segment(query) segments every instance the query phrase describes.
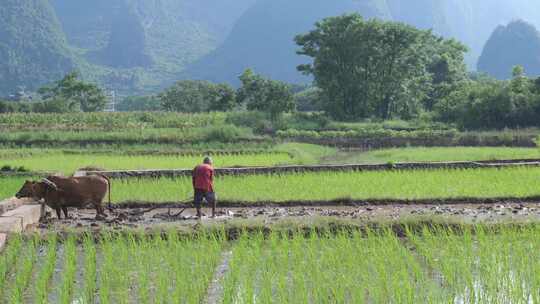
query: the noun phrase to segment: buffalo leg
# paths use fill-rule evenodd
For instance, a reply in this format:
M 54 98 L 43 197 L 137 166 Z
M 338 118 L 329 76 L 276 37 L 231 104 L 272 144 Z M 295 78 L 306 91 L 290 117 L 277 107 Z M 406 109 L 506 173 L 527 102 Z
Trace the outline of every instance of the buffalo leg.
M 102 204 L 96 204 L 96 206 L 95 206 L 97 214 L 101 215 L 105 215 L 104 208 L 100 205 Z
M 104 211 L 104 209 L 101 204 L 94 204 L 94 206 L 96 210 L 96 219 L 100 220 L 102 219 L 106 219 L 106 215 Z
M 64 206 L 63 208 L 62 206 L 62 209 L 64 213 L 66 220 L 68 217 L 68 208 Z
M 45 220 L 46 212 L 46 207 L 45 203 L 41 203 L 40 217 L 40 221 L 43 220 Z
M 61 209 L 62 208 L 59 207 L 55 208 L 55 209 L 57 216 L 58 219 L 61 219 Z

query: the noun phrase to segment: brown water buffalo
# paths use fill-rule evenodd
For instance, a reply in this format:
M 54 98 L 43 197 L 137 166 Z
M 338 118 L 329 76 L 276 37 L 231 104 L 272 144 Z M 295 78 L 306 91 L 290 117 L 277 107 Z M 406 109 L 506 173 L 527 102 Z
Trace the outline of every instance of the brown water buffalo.
M 104 209 L 102 203 L 108 191 L 109 194 L 109 205 L 110 203 L 110 180 L 106 177 L 102 175 L 90 175 L 92 176 L 72 177 L 50 176 L 38 182 L 27 181 L 16 195 L 17 198 L 30 197 L 39 200 L 44 199 L 44 204 L 55 210 L 59 219 L 61 218 L 61 209 L 64 213 L 65 217 L 68 217 L 68 207 L 76 207 L 81 208 L 91 204 L 97 210 L 97 218 L 105 216 Z

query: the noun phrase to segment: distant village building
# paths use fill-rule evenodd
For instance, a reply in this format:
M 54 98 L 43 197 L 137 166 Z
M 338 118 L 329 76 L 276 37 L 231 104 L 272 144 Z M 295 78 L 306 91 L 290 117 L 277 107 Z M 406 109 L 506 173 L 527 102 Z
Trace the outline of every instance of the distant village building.
M 34 98 L 35 93 L 29 92 L 25 90 L 27 89 L 23 86 L 20 86 L 17 91 L 16 93 L 8 95 L 6 99 L 6 100 L 10 101 L 19 102 L 29 102 L 33 100 Z

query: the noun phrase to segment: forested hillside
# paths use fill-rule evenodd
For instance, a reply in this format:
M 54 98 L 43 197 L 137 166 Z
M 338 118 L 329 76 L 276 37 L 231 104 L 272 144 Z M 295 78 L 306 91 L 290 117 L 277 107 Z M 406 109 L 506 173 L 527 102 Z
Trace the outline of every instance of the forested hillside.
M 47 1 L 37 0 L 3 0 L 0 6 L 0 93 L 14 92 L 19 85 L 31 90 L 36 89 L 39 85 L 52 80 L 60 78 L 73 67 L 71 56 L 63 33 L 53 10 Z
M 26 85 L 30 90 L 58 79 L 74 68 L 79 70 L 85 78 L 125 94 L 155 91 L 175 81 L 186 65 L 195 61 L 216 48 L 227 36 L 234 23 L 255 0 L 40 0 L 29 0 L 21 1 L 5 0 L 0 8 L 0 55 L 2 59 L 0 67 L 0 96 L 10 94 L 16 90 L 17 85 Z
M 177 74 L 184 69 L 186 65 L 195 61 L 216 48 L 227 35 L 235 21 L 255 0 L 100 0 L 93 1 L 70 0 L 51 0 L 67 34 L 70 44 L 78 50 L 80 66 L 85 77 L 106 84 L 110 87 L 125 92 L 150 92 L 155 91 L 176 80 Z
M 61 78 L 68 70 L 77 69 L 85 79 L 127 95 L 157 92 L 179 79 L 202 79 L 238 83 L 238 75 L 249 66 L 259 73 L 276 79 L 293 82 L 304 82 L 310 80 L 296 71 L 295 66 L 307 60 L 295 54 L 297 48 L 293 41 L 294 36 L 306 32 L 319 19 L 356 11 L 366 18 L 376 17 L 387 20 L 401 21 L 423 29 L 432 29 L 437 34 L 458 39 L 471 49 L 466 59 L 470 68 L 474 69 L 485 43 L 494 29 L 515 19 L 522 19 L 540 27 L 540 5 L 530 0 L 438 0 L 333 0 L 113 0 L 28 0 L 22 1 L 4 0 L 0 9 L 0 80 L 0 96 L 13 93 L 20 84 L 32 89 Z
M 501 79 L 509 79 L 512 75 L 512 70 L 514 66 L 519 65 L 523 66 L 527 75 L 532 76 L 540 76 L 540 34 L 534 26 L 528 23 L 521 21 L 515 21 L 505 26 L 499 26 L 493 33 L 486 45 L 478 64 L 478 70 Z

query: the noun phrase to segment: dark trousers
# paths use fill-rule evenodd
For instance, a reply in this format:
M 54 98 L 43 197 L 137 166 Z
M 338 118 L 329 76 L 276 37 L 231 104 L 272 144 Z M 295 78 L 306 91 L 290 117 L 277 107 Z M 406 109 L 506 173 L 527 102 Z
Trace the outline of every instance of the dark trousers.
M 194 204 L 197 209 L 200 209 L 203 201 L 204 200 L 213 207 L 215 207 L 216 201 L 216 196 L 215 192 L 209 192 L 199 189 L 195 189 L 194 198 Z

